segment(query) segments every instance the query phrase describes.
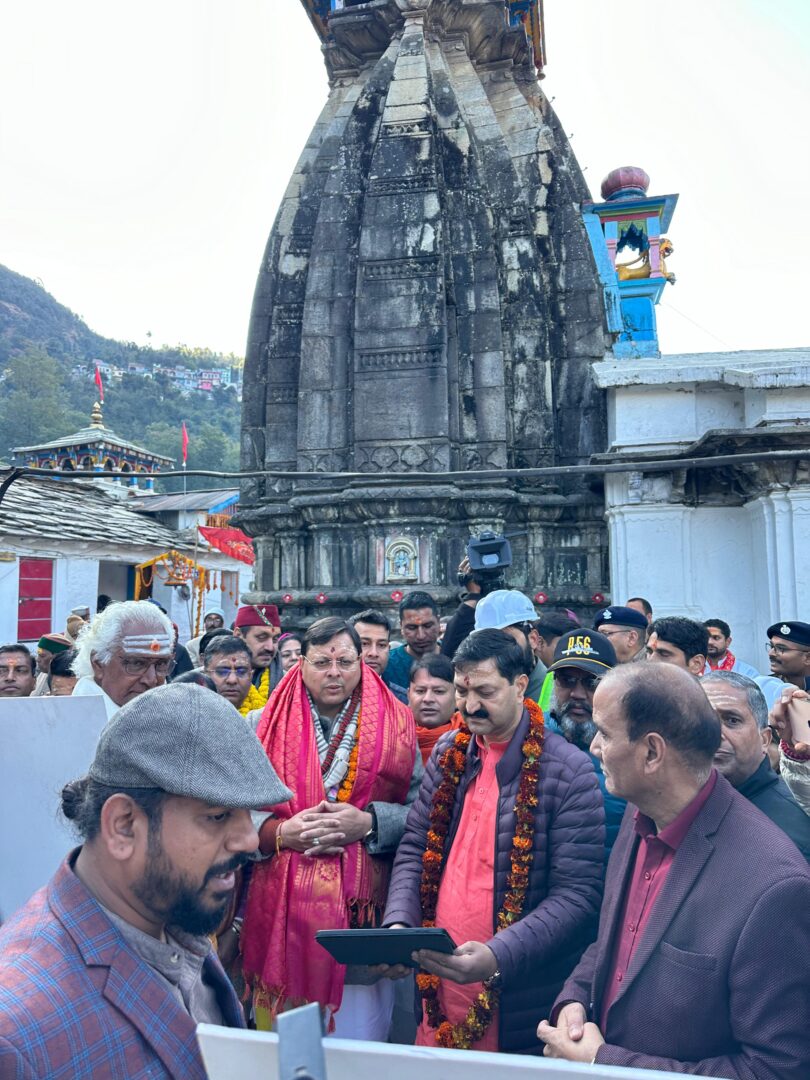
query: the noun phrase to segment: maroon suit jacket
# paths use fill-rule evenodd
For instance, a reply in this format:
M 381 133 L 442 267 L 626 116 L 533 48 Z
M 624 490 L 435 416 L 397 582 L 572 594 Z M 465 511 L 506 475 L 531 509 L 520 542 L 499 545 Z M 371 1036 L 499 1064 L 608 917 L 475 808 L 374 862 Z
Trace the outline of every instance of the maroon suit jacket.
M 720 776 L 717 785 L 677 851 L 665 887 L 652 912 L 621 989 L 609 1012 L 597 1063 L 741 1080 L 808 1080 L 810 1056 L 810 869 L 788 837 Z M 590 1020 L 598 1023 L 615 933 L 638 842 L 629 806 L 609 862 L 597 941 L 588 948 L 556 1000 L 552 1021 L 566 1002 L 582 1002 Z
M 70 868 L 71 855 L 46 885 L 0 929 L 0 1080 L 190 1080 L 205 1080 L 206 1074 L 198 1046 L 195 1023 L 169 991 L 161 978 L 135 953 Z M 203 968 L 215 990 L 227 1026 L 245 1027 L 244 1017 L 236 994 L 212 949 Z

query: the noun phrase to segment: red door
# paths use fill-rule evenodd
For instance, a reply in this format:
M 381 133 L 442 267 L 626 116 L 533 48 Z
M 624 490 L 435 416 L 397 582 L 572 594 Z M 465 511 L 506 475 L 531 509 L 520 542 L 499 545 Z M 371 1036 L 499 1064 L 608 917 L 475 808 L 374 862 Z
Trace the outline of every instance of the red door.
M 17 636 L 19 641 L 36 641 L 43 635 L 52 632 L 53 559 L 21 558 L 19 566 L 19 590 L 18 629 Z

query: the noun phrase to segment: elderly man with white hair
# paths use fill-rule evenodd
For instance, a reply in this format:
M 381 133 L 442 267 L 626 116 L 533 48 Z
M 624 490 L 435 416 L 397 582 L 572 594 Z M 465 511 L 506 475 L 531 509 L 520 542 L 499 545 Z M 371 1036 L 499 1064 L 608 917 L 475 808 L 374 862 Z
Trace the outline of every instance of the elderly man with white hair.
M 157 606 L 146 601 L 125 601 L 111 604 L 85 627 L 79 637 L 73 671 L 79 677 L 72 696 L 101 696 L 109 719 L 122 706 L 144 692 L 165 683 L 174 666 L 174 633 L 170 620 Z

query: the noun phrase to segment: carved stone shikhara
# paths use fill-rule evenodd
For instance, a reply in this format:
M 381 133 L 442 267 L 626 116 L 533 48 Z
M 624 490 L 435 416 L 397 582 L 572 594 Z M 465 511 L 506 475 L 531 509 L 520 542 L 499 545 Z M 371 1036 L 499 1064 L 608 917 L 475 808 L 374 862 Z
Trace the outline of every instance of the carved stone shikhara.
M 513 532 L 514 583 L 580 609 L 606 587 L 606 546 L 600 494 L 563 475 L 552 486 L 514 479 L 461 477 L 450 484 L 419 474 L 576 464 L 607 448 L 604 397 L 593 384 L 590 366 L 609 350 L 601 287 L 579 208 L 590 197 L 574 155 L 537 79 L 531 42 L 522 26 L 511 25 L 497 0 L 376 0 L 330 13 L 323 49 L 331 86 L 329 99 L 307 142 L 279 210 L 259 273 L 250 326 L 244 385 L 242 468 L 309 471 L 303 481 L 251 480 L 244 485 L 241 522 L 257 539 L 257 596 L 328 596 L 327 610 L 352 610 L 342 599 L 385 587 L 385 537 L 404 537 L 416 545 L 420 584 L 450 588 L 469 533 L 488 528 Z M 369 484 L 320 476 L 333 470 L 368 474 Z M 375 480 L 382 473 L 396 473 L 407 486 Z M 302 599 L 302 619 L 324 610 Z

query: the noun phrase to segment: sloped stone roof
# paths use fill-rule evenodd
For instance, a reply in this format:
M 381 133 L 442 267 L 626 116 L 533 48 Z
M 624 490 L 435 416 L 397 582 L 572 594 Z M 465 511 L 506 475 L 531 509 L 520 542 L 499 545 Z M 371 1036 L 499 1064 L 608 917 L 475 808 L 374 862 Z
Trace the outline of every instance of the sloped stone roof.
M 7 490 L 0 505 L 0 534 L 12 540 L 26 538 L 58 542 L 87 541 L 165 551 L 172 548 L 189 549 L 176 532 L 142 514 L 135 513 L 130 501 L 119 498 L 105 490 L 102 483 L 33 477 L 16 479 Z

